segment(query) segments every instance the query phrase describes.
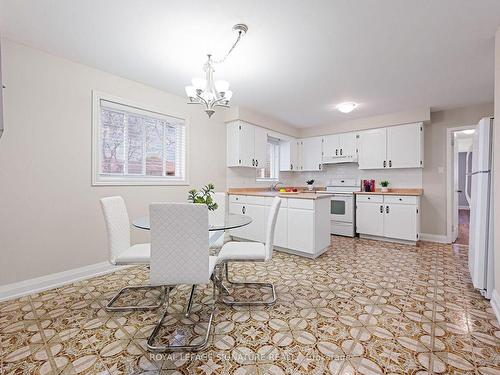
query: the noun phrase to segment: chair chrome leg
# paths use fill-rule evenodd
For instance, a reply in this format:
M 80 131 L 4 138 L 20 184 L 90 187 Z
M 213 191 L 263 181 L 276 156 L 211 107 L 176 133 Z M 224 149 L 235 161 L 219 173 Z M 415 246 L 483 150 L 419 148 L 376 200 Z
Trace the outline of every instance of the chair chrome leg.
M 272 293 L 272 299 L 269 301 L 230 301 L 224 298 L 222 300 L 225 304 L 230 305 L 240 306 L 257 305 L 273 305 L 277 300 L 275 288 L 272 283 L 245 282 L 234 282 L 229 279 L 228 260 L 222 264 L 225 269 L 225 278 L 228 283 L 235 286 L 265 287 L 270 288 Z M 224 287 L 226 290 L 228 289 Z
M 188 302 L 185 313 L 186 318 L 187 317 L 189 317 L 191 310 L 194 296 L 196 287 L 196 285 L 192 285 L 192 286 Z
M 168 308 L 169 302 L 168 295 L 171 287 L 167 287 L 167 293 L 165 310 L 147 341 L 147 347 L 149 351 L 156 352 L 190 351 L 196 351 L 204 349 L 208 343 L 215 309 L 216 303 L 216 287 L 215 283 L 214 278 L 212 278 L 213 288 L 213 297 L 212 310 L 209 319 L 204 339 L 200 344 L 192 345 L 154 345 L 154 340 L 162 326 L 163 321 L 168 314 Z
M 157 309 L 163 305 L 165 301 L 165 288 L 161 286 L 161 295 L 159 303 L 155 305 L 130 306 L 112 306 L 121 295 L 126 291 L 130 290 L 151 289 L 158 289 L 158 286 L 129 286 L 121 289 L 107 304 L 105 308 L 106 311 L 111 312 L 138 311 L 137 310 L 141 311 Z

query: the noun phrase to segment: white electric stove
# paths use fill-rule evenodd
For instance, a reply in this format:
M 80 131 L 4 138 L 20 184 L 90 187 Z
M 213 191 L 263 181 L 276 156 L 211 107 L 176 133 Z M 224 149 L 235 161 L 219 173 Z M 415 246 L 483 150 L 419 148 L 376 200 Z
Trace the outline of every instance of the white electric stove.
M 331 198 L 330 206 L 331 234 L 353 237 L 355 236 L 355 197 L 354 192 L 361 191 L 360 181 L 356 179 L 340 179 L 332 179 L 331 184 L 327 186 L 325 191 L 319 191 L 316 193 L 322 193 L 333 194 Z

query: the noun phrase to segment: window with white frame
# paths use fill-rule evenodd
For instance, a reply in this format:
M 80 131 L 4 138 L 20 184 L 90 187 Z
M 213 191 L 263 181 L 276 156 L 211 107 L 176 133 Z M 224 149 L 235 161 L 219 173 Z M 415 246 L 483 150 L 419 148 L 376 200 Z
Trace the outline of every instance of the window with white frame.
M 94 164 L 93 181 L 95 185 L 156 185 L 187 184 L 186 171 L 186 120 L 127 104 L 117 100 L 108 100 L 102 97 L 97 97 L 94 104 L 96 112 L 94 116 L 93 151 Z
M 266 161 L 264 167 L 257 169 L 257 180 L 262 181 L 271 180 L 271 181 L 279 179 L 279 140 L 274 138 L 268 137 L 267 146 L 267 152 Z

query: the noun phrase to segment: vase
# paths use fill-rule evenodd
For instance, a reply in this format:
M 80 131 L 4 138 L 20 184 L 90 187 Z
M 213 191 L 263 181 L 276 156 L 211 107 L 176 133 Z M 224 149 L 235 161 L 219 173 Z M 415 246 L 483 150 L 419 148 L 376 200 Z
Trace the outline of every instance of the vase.
M 388 187 L 382 187 L 381 190 L 381 192 L 386 193 L 389 191 Z
M 308 191 L 312 191 L 313 189 L 313 185 L 308 185 L 307 187 Z

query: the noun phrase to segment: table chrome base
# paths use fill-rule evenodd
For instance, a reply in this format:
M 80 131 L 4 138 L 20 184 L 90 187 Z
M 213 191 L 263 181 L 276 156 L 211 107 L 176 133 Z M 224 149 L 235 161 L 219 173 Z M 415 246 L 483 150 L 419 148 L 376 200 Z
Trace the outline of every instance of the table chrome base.
M 159 303 L 154 305 L 125 306 L 113 306 L 117 299 L 125 292 L 129 290 L 152 289 L 158 289 L 158 286 L 130 286 L 122 288 L 105 306 L 105 310 L 109 312 L 114 312 L 137 311 L 144 311 L 156 309 L 162 306 L 165 302 L 165 298 L 166 294 L 165 287 L 161 287 L 161 295 Z
M 225 277 L 225 281 L 234 286 L 264 287 L 271 289 L 272 295 L 272 299 L 269 301 L 256 300 L 250 301 L 233 301 L 222 298 L 224 304 L 237 306 L 268 305 L 266 306 L 273 305 L 277 299 L 274 285 L 271 283 L 247 282 L 234 282 L 229 279 L 229 274 L 228 267 L 229 261 L 225 261 L 222 265 L 224 269 Z M 227 288 L 223 285 L 223 281 L 221 281 L 222 289 L 223 287 L 224 294 L 230 294 Z M 255 260 L 235 260 L 232 262 L 255 262 Z
M 212 307 L 206 331 L 203 341 L 201 343 L 194 345 L 154 345 L 154 341 L 161 327 L 164 320 L 168 314 L 169 299 L 168 296 L 170 291 L 173 287 L 172 286 L 166 287 L 166 304 L 165 309 L 151 334 L 148 339 L 147 344 L 148 351 L 155 352 L 191 351 L 196 351 L 204 349 L 208 344 L 215 308 L 217 299 L 216 298 L 216 282 L 212 276 L 213 290 L 213 300 Z M 187 318 L 189 315 L 192 304 L 193 295 L 195 290 L 195 286 L 192 286 L 191 294 L 186 311 L 184 314 Z

